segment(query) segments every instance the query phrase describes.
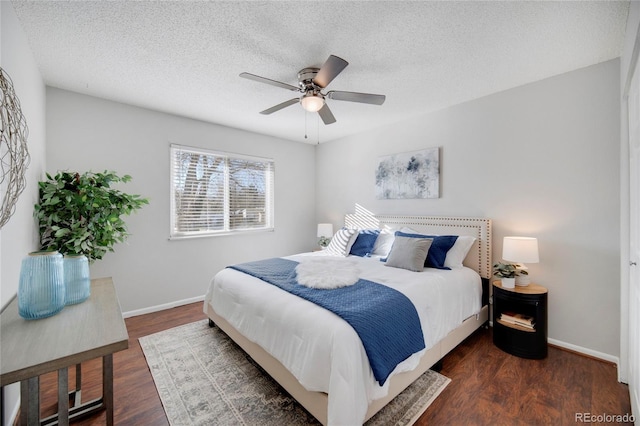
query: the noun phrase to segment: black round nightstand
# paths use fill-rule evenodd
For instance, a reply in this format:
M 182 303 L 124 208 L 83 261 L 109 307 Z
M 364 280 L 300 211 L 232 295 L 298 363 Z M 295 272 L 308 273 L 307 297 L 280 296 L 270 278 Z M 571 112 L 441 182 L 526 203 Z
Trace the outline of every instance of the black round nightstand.
M 506 352 L 520 357 L 534 359 L 541 359 L 547 357 L 547 300 L 548 290 L 544 287 L 532 283 L 525 287 L 517 286 L 512 289 L 503 288 L 500 281 L 493 281 L 493 340 L 495 345 Z

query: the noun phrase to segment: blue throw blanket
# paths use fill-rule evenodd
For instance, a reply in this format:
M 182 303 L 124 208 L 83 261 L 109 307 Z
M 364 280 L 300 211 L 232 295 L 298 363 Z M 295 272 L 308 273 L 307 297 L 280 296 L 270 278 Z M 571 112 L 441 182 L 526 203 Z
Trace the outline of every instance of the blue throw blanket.
M 358 334 L 363 344 L 376 380 L 382 385 L 397 365 L 414 353 L 426 348 L 417 311 L 411 301 L 403 294 L 389 287 L 373 282 L 361 279 L 353 285 L 334 289 L 314 289 L 301 285 L 297 282 L 295 269 L 298 262 L 280 258 L 263 260 L 230 266 L 229 267 L 261 279 L 286 291 L 310 301 L 338 315 L 350 324 Z

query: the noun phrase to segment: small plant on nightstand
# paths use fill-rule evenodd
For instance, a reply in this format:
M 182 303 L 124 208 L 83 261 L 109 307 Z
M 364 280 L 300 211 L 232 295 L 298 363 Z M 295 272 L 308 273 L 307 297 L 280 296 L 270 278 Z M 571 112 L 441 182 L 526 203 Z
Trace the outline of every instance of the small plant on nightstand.
M 328 246 L 331 240 L 332 239 L 324 236 L 322 236 L 319 238 L 318 245 L 321 246 L 323 250 L 324 249 Z
M 508 263 L 497 263 L 493 265 L 493 272 L 494 276 L 501 278 L 503 288 L 515 288 L 515 278 L 524 271 L 518 269 L 516 264 Z

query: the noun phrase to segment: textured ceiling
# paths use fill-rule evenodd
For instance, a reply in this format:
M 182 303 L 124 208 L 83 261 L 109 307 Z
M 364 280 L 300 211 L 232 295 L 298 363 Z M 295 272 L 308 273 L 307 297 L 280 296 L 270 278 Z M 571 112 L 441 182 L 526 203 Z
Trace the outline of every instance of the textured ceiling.
M 307 142 L 328 141 L 607 60 L 620 56 L 629 2 L 376 2 L 302 2 L 216 2 L 114 1 L 104 2 L 12 1 L 47 85 L 95 96 L 296 141 L 304 141 L 305 125 L 309 135 Z M 381 106 L 327 100 L 337 122 L 326 127 L 315 114 L 307 113 L 297 104 L 267 116 L 257 113 L 296 95 L 284 89 L 240 78 L 239 74 L 244 71 L 295 85 L 297 72 L 304 67 L 321 65 L 331 53 L 347 60 L 351 64 L 329 85 L 328 89 L 385 94 L 388 100 Z

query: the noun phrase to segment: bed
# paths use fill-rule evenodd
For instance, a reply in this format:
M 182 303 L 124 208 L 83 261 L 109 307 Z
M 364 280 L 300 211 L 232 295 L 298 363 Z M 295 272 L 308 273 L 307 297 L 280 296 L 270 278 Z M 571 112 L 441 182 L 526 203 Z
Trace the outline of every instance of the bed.
M 419 273 L 396 268 L 388 268 L 376 257 L 349 257 L 344 260 L 356 267 L 362 279 L 384 284 L 406 295 L 416 307 L 424 337 L 424 348 L 414 353 L 395 367 L 387 379 L 381 380 L 372 370 L 367 357 L 369 347 L 365 348 L 353 328 L 338 315 L 236 269 L 226 268 L 214 276 L 204 301 L 204 311 L 211 321 L 227 334 L 304 407 L 323 424 L 362 424 L 371 417 L 478 328 L 488 321 L 489 280 L 491 273 L 491 220 L 484 218 L 469 218 L 366 215 L 350 214 L 345 216 L 345 227 L 357 229 L 377 228 L 392 233 L 399 230 L 431 235 L 455 235 L 474 239 L 463 262 L 464 267 L 441 270 L 427 268 Z M 311 258 L 326 255 L 321 252 L 288 256 L 288 260 L 303 264 L 312 263 Z M 446 299 L 455 299 L 458 307 L 443 304 Z M 429 286 L 422 284 L 420 280 L 429 280 Z M 423 299 L 431 304 L 423 306 Z

